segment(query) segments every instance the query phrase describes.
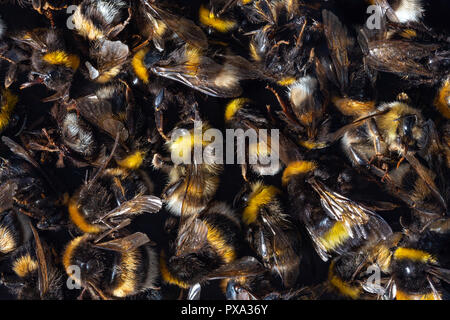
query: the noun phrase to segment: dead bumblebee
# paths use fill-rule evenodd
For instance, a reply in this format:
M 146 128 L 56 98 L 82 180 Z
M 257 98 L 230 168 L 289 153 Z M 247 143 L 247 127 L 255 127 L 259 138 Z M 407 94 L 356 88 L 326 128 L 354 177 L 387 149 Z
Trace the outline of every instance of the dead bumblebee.
M 19 103 L 19 97 L 10 90 L 8 89 L 1 89 L 0 92 L 0 134 L 7 130 L 16 128 L 20 122 L 20 116 L 22 112 L 18 111 Z
M 238 207 L 242 208 L 242 221 L 244 222 L 246 233 L 246 238 L 251 247 L 257 252 L 267 269 L 271 270 L 272 274 L 277 275 L 281 278 L 285 288 L 293 287 L 300 271 L 300 265 L 301 257 L 299 253 L 300 249 L 301 241 L 299 232 L 290 220 L 287 214 L 283 212 L 283 208 L 279 198 L 280 190 L 273 186 L 268 186 L 259 181 L 246 186 L 236 199 Z
M 221 97 L 237 97 L 242 93 L 242 89 L 240 85 L 241 80 L 258 78 L 258 72 L 249 64 L 247 60 L 237 55 L 219 55 L 216 57 L 209 57 L 202 48 L 195 47 L 189 44 L 186 44 L 181 46 L 164 56 L 164 55 L 152 48 L 145 48 L 138 51 L 133 57 L 131 63 L 134 72 L 139 79 L 146 84 L 151 83 L 152 74 L 176 81 L 210 96 Z M 221 61 L 216 62 L 214 58 Z
M 169 134 L 170 139 L 167 136 L 166 146 L 177 163 L 166 160 L 159 154 L 155 154 L 153 161 L 154 167 L 162 170 L 168 175 L 169 179 L 162 196 L 168 210 L 172 213 L 179 216 L 187 216 L 196 214 L 203 210 L 212 199 L 216 192 L 220 181 L 219 177 L 223 169 L 223 165 L 215 163 L 213 156 L 212 149 L 208 148 L 209 142 L 205 140 L 204 134 L 210 127 L 207 122 L 195 122 L 190 120 L 186 120 L 179 123 Z M 198 148 L 202 149 L 202 163 L 198 163 Z M 162 134 L 164 134 L 161 127 L 159 127 Z
M 162 280 L 166 283 L 185 289 L 192 288 L 190 295 L 199 295 L 200 285 L 209 280 L 248 276 L 262 273 L 264 269 L 256 259 L 251 257 L 240 257 L 242 238 L 240 222 L 235 213 L 224 203 L 211 203 L 206 209 L 194 215 L 181 219 L 177 236 L 169 252 L 163 251 L 161 255 L 160 264 Z
M 113 299 L 130 297 L 146 290 L 155 289 L 158 276 L 158 260 L 156 252 L 149 244 L 149 238 L 144 233 L 136 233 L 118 238 L 107 238 L 104 243 L 99 240 L 107 235 L 93 235 L 87 234 L 77 237 L 67 244 L 63 257 L 63 264 L 66 271 L 73 281 L 83 287 L 81 298 L 87 290 L 93 299 Z M 75 268 L 79 268 L 79 272 L 74 272 Z
M 441 152 L 434 145 L 434 141 L 429 137 L 433 136 L 434 126 L 431 121 L 425 121 L 420 111 L 400 102 L 393 102 L 379 106 L 375 111 L 369 113 L 353 123 L 351 128 L 344 133 L 342 143 L 344 150 L 354 165 L 368 167 L 377 175 L 383 178 L 388 177 L 388 183 L 398 187 L 402 187 L 404 178 L 412 178 L 410 174 L 415 174 L 418 178 L 412 179 L 419 184 L 412 196 L 403 196 L 406 201 L 420 209 L 422 201 L 429 196 L 437 200 L 436 204 L 440 203 L 434 211 L 438 213 L 446 210 L 446 203 L 435 181 L 435 175 L 416 158 L 428 152 L 428 157 L 433 158 L 433 154 Z M 392 171 L 392 180 L 387 172 L 370 164 L 377 159 L 385 163 L 383 168 L 396 164 L 397 169 Z M 414 168 L 415 173 L 407 173 L 401 163 L 405 158 L 409 163 L 408 168 Z M 392 159 L 396 154 L 402 157 Z M 424 212 L 429 212 L 425 208 Z
M 31 233 L 29 226 L 29 219 L 27 219 L 25 215 L 21 214 L 18 210 L 14 208 L 14 196 L 17 189 L 17 185 L 11 182 L 6 182 L 0 186 L 0 199 L 2 204 L 0 210 L 0 254 L 2 257 L 14 251 L 25 243 L 30 239 Z
M 20 300 L 61 300 L 64 298 L 63 285 L 63 274 L 55 262 L 56 258 L 47 244 L 40 239 L 35 229 L 31 226 L 34 235 L 34 239 L 32 239 L 9 255 L 4 267 L 5 271 L 0 274 L 0 283 L 4 285 Z
M 58 31 L 51 29 L 38 29 L 18 35 L 14 39 L 18 42 L 29 46 L 32 50 L 31 60 L 32 68 L 29 75 L 30 81 L 21 85 L 22 89 L 38 84 L 44 84 L 48 89 L 56 91 L 54 95 L 45 99 L 46 101 L 50 101 L 65 97 L 68 93 L 70 86 L 70 81 L 80 65 L 80 60 L 79 56 L 69 51 L 66 46 L 64 40 Z
M 64 218 L 59 211 L 59 194 L 56 190 L 54 185 L 49 184 L 49 177 L 42 169 L 26 150 L 9 138 L 3 135 L 2 140 L 11 150 L 15 154 L 5 158 L 0 159 L 0 184 L 14 186 L 12 196 L 14 201 L 13 206 L 17 211 L 38 221 L 37 226 L 41 229 L 57 229 L 66 223 Z
M 326 171 L 322 171 L 318 163 L 313 161 L 300 160 L 293 162 L 287 166 L 283 173 L 282 181 L 288 193 L 291 204 L 292 215 L 299 216 L 299 220 L 303 222 L 312 240 L 317 253 L 325 262 L 332 256 L 341 255 L 347 252 L 358 250 L 384 239 L 392 233 L 390 226 L 379 215 L 362 205 L 329 188 L 322 180 L 326 181 L 330 176 Z
M 158 197 L 147 195 L 148 189 L 137 173 L 118 168 L 110 168 L 101 173 L 97 173 L 94 177 L 79 189 L 69 200 L 68 209 L 71 221 L 81 231 L 85 233 L 98 233 L 115 227 L 120 225 L 128 218 L 147 212 L 158 212 L 162 206 L 162 201 Z
M 103 38 L 112 39 L 116 37 L 126 26 L 129 22 L 131 17 L 131 12 L 129 8 L 129 3 L 125 1 L 95 0 L 84 0 L 77 7 L 73 15 L 73 21 L 74 29 L 82 36 L 90 41 L 99 40 Z

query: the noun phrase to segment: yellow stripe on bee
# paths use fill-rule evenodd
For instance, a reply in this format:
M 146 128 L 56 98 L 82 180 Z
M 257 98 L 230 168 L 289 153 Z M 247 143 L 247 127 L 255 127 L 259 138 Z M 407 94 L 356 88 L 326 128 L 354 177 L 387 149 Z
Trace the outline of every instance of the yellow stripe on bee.
M 405 30 L 401 32 L 401 36 L 405 38 L 410 39 L 417 37 L 417 32 L 415 30 L 411 29 L 405 29 Z
M 265 186 L 260 183 L 256 183 L 256 184 L 252 186 L 252 191 L 253 190 L 249 196 L 248 204 L 244 210 L 242 219 L 245 224 L 248 225 L 256 221 L 260 208 L 266 205 L 272 201 L 276 195 L 280 193 L 280 190 L 273 186 Z
M 141 151 L 137 151 L 132 154 L 121 160 L 116 161 L 118 165 L 124 168 L 134 170 L 138 169 L 142 164 L 144 160 L 145 154 L 146 153 Z
M 291 163 L 285 168 L 285 169 L 283 173 L 282 180 L 283 185 L 286 185 L 289 181 L 290 178 L 297 175 L 309 173 L 317 168 L 317 164 L 315 162 L 309 161 L 296 161 Z
M 450 78 L 448 78 L 444 83 L 440 89 L 438 94 L 435 100 L 434 104 L 437 109 L 446 119 L 450 119 Z
M 319 240 L 321 244 L 326 251 L 332 250 L 336 248 L 343 243 L 348 239 L 349 239 L 350 235 L 344 221 L 336 221 L 331 229 L 326 232 Z
M 80 60 L 78 56 L 77 55 L 69 54 L 63 51 L 59 50 L 47 53 L 43 56 L 43 60 L 48 63 L 54 65 L 62 65 L 73 70 L 77 70 L 79 66 L 80 62 Z
M 270 156 L 271 150 L 269 145 L 264 141 L 258 141 L 257 143 L 253 143 L 249 144 L 249 155 L 252 156 L 259 156 L 266 157 Z
M 80 35 L 91 40 L 95 40 L 103 37 L 104 35 L 102 31 L 94 25 L 92 21 L 87 19 L 82 15 L 80 10 L 76 10 L 73 16 L 74 27 Z
M 236 22 L 231 20 L 222 19 L 215 16 L 213 12 L 210 11 L 202 5 L 199 10 L 199 20 L 203 25 L 208 26 L 222 33 L 225 33 L 231 31 L 236 26 Z
M 144 49 L 139 50 L 134 56 L 131 63 L 134 71 L 138 78 L 146 84 L 149 82 L 149 73 L 144 63 L 144 59 L 147 53 L 148 53 L 148 49 L 144 48 Z
M 350 116 L 361 116 L 367 114 L 375 109 L 375 101 L 362 101 L 354 100 L 349 98 L 345 98 L 333 97 L 332 101 L 337 108 L 343 115 Z
M 174 285 L 175 285 L 181 288 L 186 289 L 190 287 L 190 285 L 178 279 L 174 276 L 172 275 L 168 269 L 166 262 L 165 252 L 161 250 L 160 261 L 160 268 L 161 276 L 164 282 Z
M 96 82 L 101 83 L 105 83 L 110 81 L 116 77 L 120 72 L 122 68 L 121 66 L 115 66 L 102 73 L 100 76 L 95 79 Z
M 208 242 L 218 253 L 221 256 L 225 263 L 229 263 L 236 259 L 236 253 L 233 247 L 229 245 L 225 239 L 220 231 L 211 225 L 207 223 L 205 223 L 208 229 L 207 238 Z
M 8 125 L 10 120 L 11 115 L 18 101 L 18 96 L 14 95 L 11 91 L 6 89 L 7 90 L 2 90 L 2 103 L 0 113 L 0 132 L 4 130 Z
M 75 199 L 73 197 L 69 202 L 68 208 L 69 214 L 71 220 L 82 232 L 89 233 L 97 233 L 101 231 L 102 230 L 101 228 L 86 221 L 86 220 L 82 213 L 80 212 L 79 207 Z
M 72 241 L 68 243 L 64 251 L 63 258 L 62 260 L 64 268 L 67 274 L 71 276 L 74 281 L 78 284 L 81 285 L 81 279 L 76 277 L 77 273 L 72 274 L 70 268 L 72 265 L 72 260 L 74 256 L 74 252 L 75 250 L 79 245 L 88 235 L 84 235 L 73 239 Z
M 137 250 L 130 250 L 122 252 L 120 267 L 121 273 L 119 283 L 112 293 L 115 297 L 125 297 L 133 294 L 136 290 L 136 274 L 139 264 L 139 256 Z
M 184 157 L 188 155 L 192 150 L 195 146 L 205 146 L 209 144 L 209 142 L 203 140 L 202 134 L 196 134 L 189 132 L 189 133 L 181 135 L 174 140 L 175 141 L 170 142 L 169 148 L 172 154 L 176 155 L 180 157 Z M 184 154 L 186 151 L 186 155 Z
M 4 254 L 6 254 L 14 250 L 17 246 L 17 244 L 11 232 L 8 228 L 4 227 L 0 227 L 0 252 Z
M 396 300 L 442 300 L 442 297 L 431 292 L 432 293 L 420 294 L 409 294 L 405 292 L 398 290 L 397 289 L 396 296 Z
M 349 297 L 353 299 L 358 299 L 360 295 L 361 291 L 359 287 L 352 286 L 341 279 L 336 275 L 335 275 L 333 271 L 335 263 L 333 261 L 330 265 L 329 270 L 329 276 L 328 274 L 329 283 L 334 287 L 343 295 L 347 297 Z
M 185 54 L 186 59 L 186 63 L 185 66 L 188 74 L 194 76 L 196 75 L 198 70 L 201 58 L 201 50 L 198 48 L 190 45 L 186 45 Z
M 161 37 L 162 36 L 163 36 L 167 29 L 167 25 L 161 20 L 157 20 L 155 19 L 153 32 L 157 35 Z
M 249 46 L 250 51 L 250 55 L 253 60 L 257 62 L 261 60 L 261 56 L 259 55 L 256 47 L 254 43 L 252 41 Z
M 13 271 L 20 277 L 24 277 L 36 270 L 38 269 L 38 265 L 37 261 L 30 256 L 30 254 L 26 254 L 26 255 L 18 257 L 13 263 Z
M 241 0 L 241 2 L 244 6 L 245 5 L 249 4 L 253 2 L 253 0 Z
M 316 149 L 320 149 L 324 148 L 328 146 L 328 144 L 323 142 L 317 142 L 309 140 L 300 140 L 299 143 L 300 145 L 309 150 Z
M 282 79 L 278 81 L 277 80 L 277 84 L 281 86 L 288 86 L 293 84 L 296 80 L 294 77 L 287 77 Z
M 225 121 L 229 121 L 233 118 L 237 111 L 241 109 L 246 103 L 250 102 L 250 99 L 246 98 L 238 98 L 231 100 L 227 105 L 225 111 Z
M 408 259 L 409 260 L 421 262 L 426 263 L 430 262 L 431 263 L 435 263 L 436 261 L 434 257 L 430 254 L 422 250 L 414 249 L 410 248 L 398 247 L 394 253 L 394 258 L 398 260 Z

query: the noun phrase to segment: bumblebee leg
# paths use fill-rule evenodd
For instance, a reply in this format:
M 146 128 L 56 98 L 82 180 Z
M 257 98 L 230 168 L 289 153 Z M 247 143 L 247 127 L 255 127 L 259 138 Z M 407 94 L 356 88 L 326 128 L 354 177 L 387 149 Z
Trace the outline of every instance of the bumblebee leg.
M 385 182 L 383 181 L 388 180 L 390 181 L 391 179 L 389 175 L 389 169 L 387 164 L 384 164 L 383 163 L 382 168 L 385 172 L 382 178 L 381 177 L 381 182 Z
M 247 182 L 248 182 L 247 173 L 247 166 L 246 164 L 242 164 L 241 167 L 241 172 L 243 179 Z
M 126 116 L 127 126 L 129 129 L 130 135 L 133 136 L 135 135 L 135 120 L 133 115 L 135 114 L 135 104 L 134 97 L 132 91 L 127 82 L 120 79 L 118 80 L 125 85 L 125 98 L 127 103 L 126 110 Z
M 55 24 L 52 11 L 50 10 L 45 10 L 44 13 L 45 17 L 50 21 L 51 27 L 53 29 L 55 29 Z
M 279 95 L 277 91 L 271 87 L 267 85 L 266 88 L 266 89 L 271 91 L 275 96 L 281 107 L 283 111 L 283 112 L 289 120 L 291 120 L 294 124 L 299 125 L 298 121 L 292 113 L 291 109 L 289 108 Z
M 112 38 L 116 37 L 120 32 L 122 32 L 125 27 L 130 23 L 132 15 L 131 7 L 129 8 L 128 9 L 128 15 L 129 13 L 127 20 L 120 24 L 114 27 L 107 32 L 107 37 Z
M 172 168 L 173 167 L 171 162 L 170 159 L 164 158 L 160 155 L 161 154 L 156 153 L 153 158 L 152 161 L 153 166 L 158 169 L 168 174 Z
M 156 97 L 154 102 L 155 112 L 155 121 L 156 127 L 159 133 L 164 140 L 169 141 L 170 139 L 165 135 L 163 127 L 164 119 L 163 114 L 167 107 L 167 106 L 164 102 L 164 89 L 161 89 L 157 96 Z

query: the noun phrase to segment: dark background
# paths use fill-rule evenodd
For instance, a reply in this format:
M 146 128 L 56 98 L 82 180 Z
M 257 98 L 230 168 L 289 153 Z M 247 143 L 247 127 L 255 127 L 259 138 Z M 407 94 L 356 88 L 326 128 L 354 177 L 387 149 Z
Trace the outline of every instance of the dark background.
M 10 30 L 17 30 L 26 29 L 37 21 L 43 24 L 47 23 L 46 19 L 30 9 L 16 7 L 0 2 L 0 14 Z M 305 237 L 304 252 L 300 282 L 306 285 L 320 282 L 326 278 L 327 264 L 322 263 L 313 250 L 309 240 Z M 429 0 L 424 2 L 426 9 L 424 20 L 425 24 L 432 27 L 438 31 L 448 34 L 449 28 L 450 0 Z M 160 245 L 164 241 L 163 226 L 167 213 L 163 209 L 160 213 L 138 217 L 132 224 L 135 228 L 148 234 L 151 239 Z M 333 9 L 347 25 L 361 25 L 368 17 L 365 13 L 366 4 L 359 0 L 341 0 Z M 238 166 L 227 166 L 217 196 L 218 200 L 224 200 L 230 203 L 242 186 L 242 181 L 240 177 L 240 170 Z M 214 126 L 220 128 L 224 128 L 223 119 L 224 102 L 222 100 L 208 97 L 204 102 L 207 107 L 203 107 L 202 111 Z M 253 97 L 264 104 L 278 105 L 271 93 L 263 89 L 266 84 L 251 82 L 243 85 L 245 94 Z M 73 192 L 84 177 L 84 170 L 62 170 L 57 172 L 59 177 L 67 186 L 69 192 Z M 61 247 L 70 240 L 70 235 L 65 231 L 57 232 L 43 232 L 44 237 L 57 246 Z M 210 299 L 223 298 L 218 289 L 217 284 L 213 281 L 202 290 L 202 299 Z M 180 0 L 186 7 L 189 16 L 197 16 L 200 1 Z M 42 89 L 36 88 L 28 94 L 29 103 L 33 104 L 47 95 Z M 157 194 L 161 191 L 164 185 L 165 177 L 157 172 L 151 172 L 152 179 L 154 179 Z M 394 99 L 398 92 L 390 90 L 389 78 L 387 78 L 385 92 L 385 101 Z M 48 114 L 49 105 L 37 105 L 35 111 L 37 115 L 42 112 Z M 13 299 L 4 287 L 0 286 L 0 299 Z M 398 217 L 383 217 L 391 222 L 394 229 L 398 227 Z M 65 13 L 61 13 L 58 21 L 64 22 L 67 16 Z M 329 152 L 340 153 L 339 147 L 334 147 Z M 280 177 L 273 177 L 274 181 Z

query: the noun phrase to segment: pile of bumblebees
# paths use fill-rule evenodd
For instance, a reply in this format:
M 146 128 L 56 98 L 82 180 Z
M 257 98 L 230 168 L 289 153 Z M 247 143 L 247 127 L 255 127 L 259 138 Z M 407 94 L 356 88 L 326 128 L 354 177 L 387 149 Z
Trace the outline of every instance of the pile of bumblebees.
M 37 299 L 359 299 L 435 300 L 448 298 L 450 274 L 450 222 L 448 215 L 450 151 L 450 41 L 448 30 L 425 24 L 429 2 L 417 0 L 326 1 L 314 0 L 89 0 L 77 1 L 24 0 L 0 2 L 0 288 L 2 298 Z M 171 152 L 207 147 L 200 139 L 172 136 L 178 128 L 194 134 L 194 121 L 200 119 L 202 133 L 209 129 L 279 129 L 279 149 L 272 148 L 270 137 L 245 145 L 246 156 L 276 153 L 280 166 L 263 164 L 173 163 Z M 370 17 L 366 11 L 371 4 L 376 6 Z

